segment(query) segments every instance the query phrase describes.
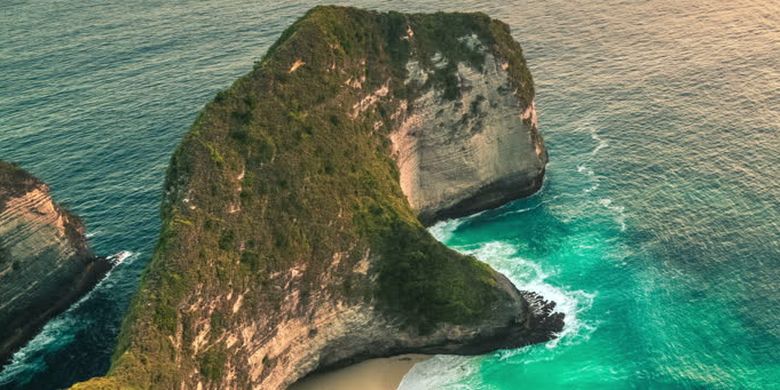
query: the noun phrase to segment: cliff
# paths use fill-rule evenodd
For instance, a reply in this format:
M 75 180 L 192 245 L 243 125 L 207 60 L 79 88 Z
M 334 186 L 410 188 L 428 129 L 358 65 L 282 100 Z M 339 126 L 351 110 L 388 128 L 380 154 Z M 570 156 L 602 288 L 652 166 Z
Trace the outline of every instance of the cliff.
M 0 363 L 5 363 L 14 351 L 26 342 L 52 317 L 65 309 L 98 282 L 109 268 L 109 261 L 93 256 L 87 246 L 81 221 L 56 204 L 52 199 L 47 186 L 18 167 L 0 161 Z
M 494 53 L 474 32 L 458 37 L 458 43 L 471 50 L 478 56 L 480 64 L 452 63 L 437 51 L 427 65 L 421 60 L 412 60 L 407 63 L 407 82 L 419 85 L 414 99 L 400 102 L 397 113 L 401 119 L 391 134 L 393 156 L 399 167 L 401 188 L 422 222 L 428 224 L 438 220 L 466 216 L 536 192 L 542 184 L 547 155 L 537 124 L 533 92 L 521 93 L 520 89 L 531 89 L 532 81 L 520 57 L 514 63 L 508 58 L 512 55 L 521 55 L 518 48 L 504 48 L 511 51 Z M 450 82 L 457 83 L 454 99 L 442 98 L 442 91 L 428 80 L 441 70 L 447 70 L 455 78 Z M 522 67 L 521 76 L 513 79 L 511 66 Z
M 166 181 L 161 238 L 124 323 L 109 374 L 74 387 L 79 388 L 284 388 L 312 371 L 331 368 L 368 358 L 411 352 L 473 354 L 549 340 L 563 326 L 562 314 L 551 313 L 554 305 L 529 292 L 520 292 L 503 276 L 473 257 L 460 255 L 437 242 L 423 227 L 438 219 L 475 212 L 533 192 L 541 184 L 546 156 L 535 122 L 532 80 L 519 48 L 506 25 L 481 14 L 420 14 L 380 13 L 340 7 L 316 7 L 286 30 L 255 68 L 206 106 L 173 156 Z

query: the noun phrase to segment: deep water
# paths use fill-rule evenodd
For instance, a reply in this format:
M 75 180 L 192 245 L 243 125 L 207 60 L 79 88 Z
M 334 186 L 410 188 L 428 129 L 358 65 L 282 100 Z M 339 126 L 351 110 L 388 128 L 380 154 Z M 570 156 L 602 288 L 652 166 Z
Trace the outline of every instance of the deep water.
M 541 1 L 401 1 L 390 3 L 378 0 L 353 2 L 357 6 L 405 11 L 482 11 L 508 22 L 522 45 L 535 78 L 541 126 L 551 156 L 546 184 L 539 194 L 492 211 L 435 226 L 430 230 L 448 245 L 489 262 L 523 288 L 539 292 L 556 301 L 568 320 L 563 335 L 555 342 L 478 357 L 437 357 L 417 365 L 402 383 L 402 389 L 635 388 L 780 388 L 780 3 L 773 0 Z M 204 104 L 252 66 L 287 26 L 315 2 L 226 1 L 6 1 L 0 3 L 0 158 L 17 162 L 51 185 L 56 198 L 85 219 L 95 251 L 107 255 L 126 250 L 134 253 L 85 299 L 55 319 L 0 372 L 0 388 L 60 388 L 105 372 L 121 319 L 158 237 L 161 188 L 170 153 Z

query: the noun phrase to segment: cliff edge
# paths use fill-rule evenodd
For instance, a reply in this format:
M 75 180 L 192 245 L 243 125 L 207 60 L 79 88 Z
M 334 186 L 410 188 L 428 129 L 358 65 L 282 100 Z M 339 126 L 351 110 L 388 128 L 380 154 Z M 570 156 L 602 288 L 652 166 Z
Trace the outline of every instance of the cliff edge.
M 14 165 L 0 161 L 0 364 L 7 362 L 13 352 L 34 336 L 49 319 L 65 309 L 95 285 L 110 268 L 109 262 L 93 255 L 87 246 L 83 225 L 80 220 L 55 203 L 50 196 L 48 186 Z
M 282 389 L 311 372 L 340 366 L 368 358 L 412 352 L 474 354 L 549 340 L 563 327 L 563 315 L 552 311 L 553 304 L 532 293 L 518 291 L 508 279 L 477 259 L 456 253 L 435 240 L 424 228 L 437 220 L 483 210 L 535 191 L 541 184 L 547 157 L 535 120 L 533 83 L 518 43 L 512 39 L 507 25 L 481 14 L 419 14 L 383 13 L 340 7 L 316 7 L 292 25 L 270 49 L 262 61 L 205 107 L 173 156 L 166 181 L 161 238 L 124 323 L 108 375 L 78 385 L 74 388 L 247 388 Z

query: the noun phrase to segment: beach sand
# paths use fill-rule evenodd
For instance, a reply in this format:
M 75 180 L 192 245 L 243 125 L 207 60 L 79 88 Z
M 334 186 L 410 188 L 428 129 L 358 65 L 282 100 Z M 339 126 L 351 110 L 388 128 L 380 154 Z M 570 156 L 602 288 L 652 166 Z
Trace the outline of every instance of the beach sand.
M 288 390 L 395 390 L 407 372 L 417 363 L 430 358 L 428 355 L 408 354 L 385 358 L 371 359 L 357 364 L 333 371 L 310 376 L 292 385 Z

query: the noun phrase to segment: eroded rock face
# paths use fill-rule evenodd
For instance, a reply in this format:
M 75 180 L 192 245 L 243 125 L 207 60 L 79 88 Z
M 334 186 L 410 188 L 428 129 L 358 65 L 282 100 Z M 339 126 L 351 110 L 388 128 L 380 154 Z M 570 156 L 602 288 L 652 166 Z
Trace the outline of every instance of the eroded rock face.
M 87 246 L 81 221 L 57 205 L 50 196 L 48 186 L 16 167 L 0 161 L 0 362 L 4 363 L 14 351 L 33 336 L 47 320 L 66 308 L 94 285 L 108 271 L 109 263 L 94 256 Z
M 219 386 L 210 385 L 200 377 L 200 372 L 192 371 L 182 382 L 196 387 L 245 388 L 249 382 L 253 388 L 284 389 L 312 372 L 337 368 L 357 363 L 370 358 L 411 353 L 476 355 L 502 348 L 509 349 L 550 340 L 563 326 L 563 314 L 553 312 L 554 304 L 531 292 L 520 292 L 503 275 L 497 275 L 498 288 L 510 299 L 500 301 L 488 309 L 492 314 L 471 324 L 439 324 L 430 332 L 421 332 L 402 324 L 401 320 L 376 307 L 373 301 L 347 302 L 325 294 L 312 296 L 310 303 L 302 305 L 301 298 L 302 288 L 294 278 L 290 280 L 292 293 L 285 298 L 276 318 L 257 317 L 225 335 L 226 347 L 240 349 L 241 359 L 236 360 L 249 364 L 229 365 Z M 208 347 L 206 340 L 212 329 L 204 322 L 192 348 L 197 351 Z M 242 298 L 233 296 L 227 300 L 240 305 Z
M 474 36 L 467 36 L 463 39 L 470 41 L 486 58 L 481 70 L 462 62 L 457 64 L 457 75 L 460 93 L 458 99 L 452 100 L 443 98 L 441 92 L 432 87 L 411 103 L 401 105 L 402 124 L 391 135 L 394 156 L 399 168 L 401 188 L 423 223 L 429 224 L 437 220 L 459 217 L 502 205 L 509 201 L 535 193 L 542 184 L 547 156 L 538 128 L 534 102 L 524 103 L 510 83 L 508 63 L 497 61 Z M 407 64 L 410 78 L 407 82 L 424 82 L 430 72 L 420 68 L 418 61 Z M 432 62 L 441 64 L 442 58 L 431 58 Z
M 440 324 L 432 333 L 422 334 L 403 327 L 370 304 L 348 305 L 338 305 L 326 304 L 317 308 L 309 321 L 298 319 L 278 327 L 285 337 L 275 337 L 274 342 L 261 346 L 257 351 L 258 356 L 278 356 L 282 358 L 263 365 L 257 364 L 254 372 L 262 381 L 262 387 L 283 389 L 314 371 L 325 371 L 361 362 L 366 359 L 410 353 L 476 355 L 500 349 L 509 349 L 550 340 L 561 329 L 563 316 L 553 312 L 555 304 L 547 301 L 532 292 L 519 292 L 506 278 L 501 278 L 500 285 L 514 300 L 490 308 L 494 315 L 487 320 L 473 325 Z
M 456 253 L 435 240 L 422 225 L 444 218 L 479 211 L 531 192 L 540 185 L 547 156 L 536 128 L 532 81 L 520 49 L 506 25 L 481 14 L 417 14 L 381 13 L 341 7 L 317 7 L 290 27 L 259 64 L 206 107 L 174 155 L 165 185 L 162 236 L 121 332 L 110 374 L 79 384 L 77 388 L 142 388 L 209 389 L 242 388 L 283 389 L 311 372 L 336 367 L 370 358 L 411 352 L 473 354 L 550 340 L 563 326 L 563 314 L 553 312 L 554 305 L 533 293 L 518 291 L 508 279 L 477 259 Z

